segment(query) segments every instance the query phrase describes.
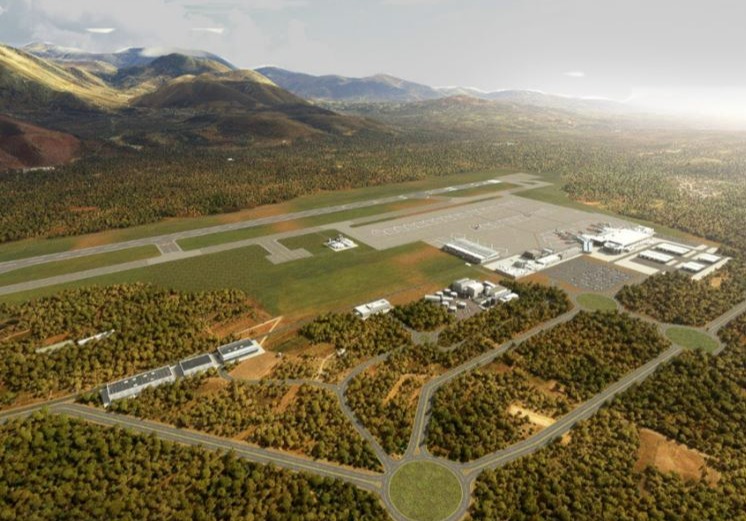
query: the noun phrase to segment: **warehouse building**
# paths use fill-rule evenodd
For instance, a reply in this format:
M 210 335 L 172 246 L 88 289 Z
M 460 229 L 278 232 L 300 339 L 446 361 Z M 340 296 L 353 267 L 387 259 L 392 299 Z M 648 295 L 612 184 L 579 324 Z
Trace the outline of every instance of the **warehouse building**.
M 252 339 L 244 339 L 221 346 L 216 350 L 221 363 L 238 362 L 260 354 L 264 352 L 259 343 Z
M 447 243 L 443 247 L 443 251 L 453 254 L 473 264 L 481 264 L 499 259 L 500 254 L 492 248 L 484 246 L 475 242 L 463 238 L 461 239 L 455 239 Z
M 696 257 L 695 261 L 704 263 L 709 264 L 715 264 L 721 261 L 722 257 L 714 254 L 706 253 L 702 253 Z
M 393 309 L 393 307 L 387 299 L 381 299 L 355 307 L 353 311 L 355 315 L 365 320 L 375 315 L 387 313 Z
M 217 366 L 211 354 L 202 354 L 180 361 L 178 365 L 182 375 L 186 377 L 211 369 Z
M 101 391 L 102 400 L 105 406 L 109 406 L 114 401 L 121 399 L 135 396 L 147 388 L 157 386 L 175 381 L 176 377 L 171 367 L 166 366 L 131 377 L 107 384 L 105 388 Z
M 708 266 L 697 262 L 691 261 L 683 264 L 678 267 L 682 270 L 692 273 L 698 273 L 705 269 Z
M 655 249 L 664 253 L 678 256 L 682 256 L 688 254 L 692 249 L 681 246 L 668 243 L 660 243 L 655 246 Z
M 650 250 L 646 250 L 639 254 L 639 258 L 645 260 L 662 264 L 666 264 L 674 259 L 674 257 L 670 255 Z

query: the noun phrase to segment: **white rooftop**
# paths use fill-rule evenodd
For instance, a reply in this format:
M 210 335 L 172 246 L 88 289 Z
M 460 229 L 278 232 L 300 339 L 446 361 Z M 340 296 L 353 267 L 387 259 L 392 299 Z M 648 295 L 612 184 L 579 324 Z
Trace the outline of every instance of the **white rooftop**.
M 655 232 L 652 228 L 640 226 L 635 228 L 628 228 L 606 227 L 596 235 L 588 234 L 586 237 L 598 243 L 603 243 L 610 242 L 618 244 L 624 248 L 634 245 L 642 241 L 649 239 L 654 236 Z

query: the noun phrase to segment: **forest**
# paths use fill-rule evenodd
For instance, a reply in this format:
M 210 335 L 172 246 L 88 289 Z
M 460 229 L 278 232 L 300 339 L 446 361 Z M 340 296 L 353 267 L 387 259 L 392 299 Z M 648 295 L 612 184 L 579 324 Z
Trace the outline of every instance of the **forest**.
M 500 373 L 487 370 L 480 370 L 467 373 L 441 387 L 433 397 L 432 414 L 427 433 L 427 447 L 432 454 L 464 462 L 479 458 L 518 442 L 534 432 L 533 426 L 525 416 L 509 413 L 509 406 L 518 404 L 534 412 L 551 417 L 558 417 L 570 411 L 570 402 L 562 396 L 542 392 L 529 382 L 529 375 L 522 371 Z
M 569 302 L 563 291 L 530 284 L 513 284 L 512 289 L 522 295 L 520 299 L 504 304 L 466 320 L 472 324 L 466 328 L 458 328 L 459 339 L 456 343 L 443 346 L 443 335 L 450 339 L 455 338 L 452 328 L 456 328 L 465 322 L 458 322 L 442 331 L 438 345 L 428 343 L 408 346 L 391 353 L 387 360 L 352 378 L 346 393 L 346 399 L 356 415 L 378 440 L 386 451 L 392 454 L 402 454 L 408 443 L 420 392 L 427 381 L 486 352 L 507 341 L 514 336 L 556 316 L 567 310 Z M 472 325 L 478 320 L 480 327 Z
M 10 521 L 21 519 L 38 520 L 74 519 L 79 520 L 103 519 L 129 521 L 142 520 L 206 521 L 218 519 L 295 520 L 388 520 L 377 496 L 339 481 L 247 462 L 229 454 L 182 446 L 120 429 L 106 428 L 63 417 L 38 413 L 33 416 L 0 425 L 0 505 L 0 519 Z
M 0 304 L 0 363 L 1 398 L 4 405 L 12 402 L 20 392 L 39 397 L 58 392 L 76 392 L 168 363 L 173 363 L 190 355 L 214 351 L 221 342 L 207 331 L 209 327 L 239 316 L 251 316 L 254 312 L 245 294 L 235 290 L 198 293 L 177 292 L 143 284 L 75 289 L 20 304 Z M 38 348 L 66 340 L 74 341 L 110 330 L 115 332 L 107 338 L 80 345 L 74 342 L 49 352 L 37 352 Z
M 743 521 L 746 517 L 746 499 L 740 492 L 746 484 L 742 473 L 725 474 L 715 488 L 703 481 L 686 481 L 672 473 L 663 473 L 652 467 L 639 471 L 635 470 L 639 440 L 637 427 L 618 412 L 606 409 L 573 429 L 569 444 L 556 443 L 533 454 L 517 460 L 499 469 L 484 471 L 477 480 L 470 517 L 475 520 L 506 520 L 513 521 L 548 520 L 559 521 L 638 520 L 714 520 Z
M 331 391 L 306 385 L 292 386 L 265 384 L 254 384 L 236 381 L 230 383 L 206 374 L 183 379 L 174 383 L 144 390 L 136 399 L 113 402 L 111 411 L 172 424 L 178 427 L 203 431 L 223 437 L 239 439 L 255 445 L 306 454 L 310 457 L 373 470 L 380 470 L 380 464 L 368 445 L 358 434 L 341 411 L 337 397 Z
M 417 300 L 405 305 L 396 306 L 392 312 L 394 316 L 411 329 L 418 331 L 432 331 L 456 321 L 452 314 L 451 316 L 444 307 L 424 300 Z
M 746 146 L 738 135 L 674 129 L 663 131 L 629 122 L 620 124 L 630 131 L 620 134 L 614 124 L 563 127 L 554 119 L 536 124 L 528 134 L 524 125 L 513 128 L 511 116 L 485 121 L 480 107 L 439 107 L 431 114 L 417 104 L 370 108 L 362 115 L 382 120 L 397 130 L 390 135 L 337 138 L 285 146 L 220 149 L 205 147 L 162 148 L 110 152 L 96 149 L 84 159 L 51 172 L 0 172 L 0 243 L 24 238 L 70 235 L 156 222 L 168 218 L 216 214 L 282 201 L 323 190 L 337 190 L 423 179 L 428 177 L 505 168 L 552 176 L 574 200 L 597 203 L 606 210 L 666 225 L 720 242 L 738 251 L 746 252 L 746 208 L 742 203 L 746 195 L 742 173 L 746 165 Z
M 644 364 L 662 352 L 669 346 L 669 342 L 660 335 L 654 325 L 623 313 L 598 311 L 594 312 L 582 311 L 571 320 L 539 334 L 522 343 L 503 357 L 508 366 L 517 366 L 545 380 L 555 380 L 560 384 L 564 393 L 573 401 L 578 402 L 587 400 L 630 371 Z
M 740 259 L 733 259 L 721 269 L 699 281 L 695 281 L 683 273 L 672 272 L 655 275 L 636 285 L 625 285 L 615 297 L 629 310 L 645 314 L 663 322 L 694 326 L 703 326 L 728 311 L 737 304 L 746 299 L 746 263 Z
M 688 350 L 658 370 L 640 385 L 627 391 L 590 420 L 582 423 L 572 431 L 570 443 L 557 443 L 499 469 L 486 471 L 478 477 L 471 519 L 525 521 L 533 519 L 592 521 L 599 519 L 657 519 L 726 520 L 743 521 L 746 517 L 746 499 L 742 492 L 746 487 L 746 438 L 743 427 L 746 416 L 746 370 L 743 361 L 746 354 L 746 313 L 729 324 L 720 334 L 728 346 L 718 357 Z M 720 473 L 717 483 L 701 479 L 684 479 L 675 473 L 663 473 L 653 466 L 639 469 L 640 428 L 648 428 L 706 455 L 706 463 Z
M 374 316 L 364 321 L 352 313 L 330 313 L 320 316 L 300 329 L 299 334 L 314 343 L 330 343 L 343 354 L 336 356 L 326 368 L 326 378 L 331 381 L 335 381 L 347 370 L 352 368 L 367 359 L 390 351 L 394 349 L 404 347 L 412 343 L 411 335 L 393 315 L 389 314 Z

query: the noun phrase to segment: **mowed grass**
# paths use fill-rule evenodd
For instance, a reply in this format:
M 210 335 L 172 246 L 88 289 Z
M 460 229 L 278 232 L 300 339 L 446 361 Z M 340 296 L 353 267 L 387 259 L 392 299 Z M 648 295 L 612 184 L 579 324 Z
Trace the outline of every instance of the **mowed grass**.
M 396 471 L 389 484 L 389 494 L 392 501 L 401 514 L 414 521 L 439 521 L 447 518 L 457 510 L 464 492 L 456 476 L 447 468 L 437 463 L 421 461 L 406 464 Z
M 343 310 L 366 301 L 389 296 L 423 286 L 422 293 L 465 276 L 479 277 L 481 273 L 454 257 L 423 243 L 416 243 L 380 252 L 365 245 L 343 252 L 337 252 L 321 247 L 313 257 L 275 265 L 266 260 L 267 252 L 258 245 L 166 263 L 66 284 L 0 297 L 0 301 L 17 302 L 44 295 L 49 295 L 66 288 L 121 283 L 146 282 L 165 287 L 188 291 L 217 290 L 225 288 L 236 288 L 246 292 L 272 314 L 299 317 L 315 315 L 324 311 Z M 310 242 L 323 241 L 323 237 L 305 239 Z
M 611 298 L 602 295 L 591 293 L 586 293 L 578 296 L 577 299 L 578 303 L 585 309 L 593 311 L 613 311 L 617 309 L 616 302 Z
M 0 287 L 8 285 L 51 277 L 130 262 L 159 256 L 160 252 L 154 244 L 130 249 L 47 263 L 27 267 L 0 274 Z
M 390 203 L 336 212 L 273 224 L 216 233 L 203 236 L 184 239 L 177 241 L 180 247 L 187 251 L 259 237 L 289 230 L 309 228 L 349 220 L 378 215 L 400 210 L 432 204 L 433 201 L 416 199 L 412 200 L 404 200 L 400 202 Z
M 683 327 L 671 327 L 666 331 L 666 335 L 671 341 L 688 349 L 699 349 L 712 354 L 719 346 L 717 341 L 708 335 L 700 331 L 694 329 Z
M 213 226 L 226 223 L 252 219 L 262 216 L 280 214 L 351 203 L 365 200 L 478 181 L 515 173 L 515 170 L 495 169 L 495 170 L 464 173 L 409 182 L 368 187 L 356 189 L 311 194 L 274 205 L 261 206 L 256 208 L 232 213 L 186 218 L 173 218 L 153 223 L 122 229 L 116 229 L 78 236 L 48 239 L 30 239 L 0 244 L 0 262 L 13 260 L 66 251 L 92 245 L 108 244 Z

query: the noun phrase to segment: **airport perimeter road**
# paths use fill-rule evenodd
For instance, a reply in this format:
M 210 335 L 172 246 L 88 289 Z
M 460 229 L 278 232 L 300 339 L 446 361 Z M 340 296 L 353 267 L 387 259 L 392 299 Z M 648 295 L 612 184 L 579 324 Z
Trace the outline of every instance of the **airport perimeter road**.
M 117 426 L 148 434 L 154 434 L 161 439 L 187 445 L 198 446 L 214 450 L 230 451 L 239 457 L 261 464 L 272 464 L 289 470 L 311 473 L 325 477 L 339 479 L 373 492 L 381 493 L 383 485 L 383 475 L 361 470 L 355 470 L 333 464 L 316 461 L 284 453 L 251 446 L 247 444 L 193 431 L 185 430 L 166 425 L 114 413 L 107 412 L 86 406 L 74 404 L 64 404 L 51 407 L 50 412 L 75 417 L 106 426 Z
M 0 424 L 12 419 L 24 417 L 31 414 L 36 411 L 51 408 L 51 407 L 66 403 L 72 403 L 77 395 L 69 395 L 48 401 L 35 403 L 20 407 L 10 409 L 0 412 Z
M 718 332 L 730 322 L 746 312 L 746 300 L 745 300 L 708 324 L 705 329 L 712 335 L 717 335 Z
M 350 210 L 397 202 L 407 199 L 423 199 L 431 196 L 446 195 L 450 192 L 488 185 L 490 181 L 481 181 L 437 189 L 415 192 L 339 205 L 325 207 L 231 223 L 167 234 L 68 251 L 44 255 L 0 263 L 0 273 L 6 272 L 25 267 L 46 263 L 129 249 L 142 246 L 171 244 L 179 240 L 209 235 L 217 233 L 250 228 Z
M 538 450 L 569 431 L 579 422 L 587 419 L 594 415 L 601 407 L 605 403 L 634 385 L 641 382 L 656 371 L 658 367 L 682 353 L 685 349 L 680 346 L 674 345 L 654 359 L 637 369 L 629 373 L 624 377 L 558 420 L 557 422 L 541 431 L 535 435 L 523 441 L 462 466 L 463 470 L 470 474 L 476 473 L 488 468 L 495 468 L 504 465 Z

